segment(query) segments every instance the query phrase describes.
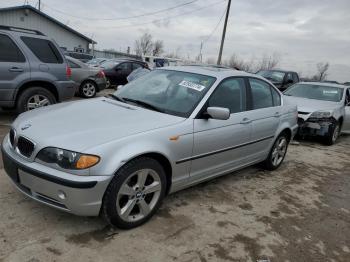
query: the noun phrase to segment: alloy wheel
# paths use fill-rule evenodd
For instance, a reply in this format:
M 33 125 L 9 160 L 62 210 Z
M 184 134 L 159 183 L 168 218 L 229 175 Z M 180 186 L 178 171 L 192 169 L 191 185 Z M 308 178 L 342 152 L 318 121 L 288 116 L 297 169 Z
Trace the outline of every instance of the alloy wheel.
M 117 194 L 116 207 L 118 214 L 124 221 L 129 222 L 134 222 L 142 219 L 148 215 L 154 208 L 157 203 L 160 196 L 161 190 L 161 181 L 160 177 L 158 173 L 151 169 L 141 169 L 131 174 L 125 181 L 120 188 Z
M 90 83 L 85 83 L 82 89 L 83 93 L 85 97 L 92 97 L 94 96 L 96 92 L 96 88 L 95 88 L 94 84 Z
M 273 165 L 276 166 L 280 165 L 283 160 L 287 150 L 287 147 L 288 143 L 286 138 L 284 137 L 280 137 L 276 142 L 273 149 L 272 154 L 271 160 Z
M 27 110 L 31 110 L 45 106 L 47 106 L 51 104 L 50 100 L 45 96 L 40 94 L 37 94 L 32 96 L 28 99 L 27 106 Z

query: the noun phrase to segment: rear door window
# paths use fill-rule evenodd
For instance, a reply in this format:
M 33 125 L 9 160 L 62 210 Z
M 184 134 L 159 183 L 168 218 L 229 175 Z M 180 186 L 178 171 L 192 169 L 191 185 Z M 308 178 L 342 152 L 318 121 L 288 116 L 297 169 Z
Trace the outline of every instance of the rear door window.
M 270 85 L 262 80 L 250 78 L 249 80 L 251 88 L 252 98 L 252 102 L 253 110 L 263 108 L 273 107 L 273 99 Z
M 21 39 L 40 61 L 44 63 L 48 63 L 59 64 L 63 63 L 63 59 L 60 53 L 52 42 L 48 40 L 29 37 L 24 37 L 24 35 Z
M 142 67 L 142 65 L 137 63 L 133 63 L 133 70 L 137 69 Z
M 295 83 L 299 82 L 299 79 L 297 74 L 295 73 L 293 73 L 293 82 Z
M 8 36 L 1 34 L 0 35 L 0 62 L 25 62 L 25 58 L 23 54 L 19 49 L 15 43 Z

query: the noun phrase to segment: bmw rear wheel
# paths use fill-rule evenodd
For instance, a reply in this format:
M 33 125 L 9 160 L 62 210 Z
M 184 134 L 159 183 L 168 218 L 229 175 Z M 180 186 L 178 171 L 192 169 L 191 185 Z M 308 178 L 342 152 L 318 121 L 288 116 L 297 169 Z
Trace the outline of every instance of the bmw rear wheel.
M 266 169 L 270 170 L 274 170 L 278 168 L 282 163 L 285 157 L 289 143 L 289 139 L 286 133 L 281 133 L 278 137 L 274 143 L 272 148 L 267 159 L 264 161 L 264 165 Z
M 120 228 L 127 229 L 136 227 L 144 223 L 153 216 L 153 215 L 159 207 L 165 195 L 166 187 L 166 177 L 163 167 L 155 160 L 151 158 L 143 157 L 131 161 L 121 168 L 114 177 L 106 191 L 103 202 L 102 212 L 103 215 L 109 223 Z

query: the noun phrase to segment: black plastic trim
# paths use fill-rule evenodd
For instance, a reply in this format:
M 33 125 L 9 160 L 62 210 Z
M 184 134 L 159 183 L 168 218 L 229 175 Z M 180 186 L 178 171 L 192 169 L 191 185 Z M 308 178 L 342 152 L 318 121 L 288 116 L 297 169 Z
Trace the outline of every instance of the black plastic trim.
M 224 152 L 239 148 L 253 144 L 267 140 L 272 138 L 275 136 L 270 136 L 261 139 L 246 143 L 223 149 L 207 153 L 191 157 L 183 159 L 176 161 L 176 164 L 184 163 L 185 162 L 194 160 L 202 158 Z

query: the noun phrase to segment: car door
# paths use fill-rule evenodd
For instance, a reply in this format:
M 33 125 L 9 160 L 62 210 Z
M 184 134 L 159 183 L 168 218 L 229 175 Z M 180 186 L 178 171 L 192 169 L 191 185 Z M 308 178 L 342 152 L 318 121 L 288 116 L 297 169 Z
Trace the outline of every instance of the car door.
M 350 133 L 350 89 L 349 87 L 346 91 L 345 111 L 345 115 L 343 124 L 342 129 L 343 132 Z
M 115 84 L 118 85 L 123 85 L 127 83 L 127 76 L 131 73 L 132 69 L 132 63 L 128 62 L 124 62 L 120 64 L 114 69 L 116 70 L 115 79 Z
M 19 84 L 26 79 L 30 79 L 30 70 L 29 63 L 26 59 L 23 53 L 12 38 L 8 35 L 0 33 L 0 76 L 0 101 L 5 102 L 9 102 L 14 100 L 15 91 Z
M 256 78 L 249 78 L 250 111 L 247 112 L 247 117 L 252 123 L 252 129 L 251 140 L 252 142 L 249 149 L 253 151 L 252 160 L 263 160 L 266 155 L 269 151 L 270 145 L 274 138 L 279 125 L 282 111 L 281 100 L 280 94 L 267 82 Z
M 194 119 L 194 140 L 193 155 L 191 169 L 191 179 L 198 180 L 204 179 L 210 177 L 246 163 L 247 150 L 244 145 L 250 143 L 251 123 L 246 118 L 246 87 L 244 78 L 228 78 L 220 83 L 208 100 L 204 109 L 208 107 L 221 107 L 230 109 L 231 114 L 229 120 L 223 120 L 207 119 L 200 117 Z

